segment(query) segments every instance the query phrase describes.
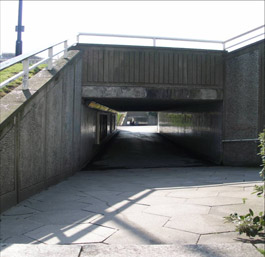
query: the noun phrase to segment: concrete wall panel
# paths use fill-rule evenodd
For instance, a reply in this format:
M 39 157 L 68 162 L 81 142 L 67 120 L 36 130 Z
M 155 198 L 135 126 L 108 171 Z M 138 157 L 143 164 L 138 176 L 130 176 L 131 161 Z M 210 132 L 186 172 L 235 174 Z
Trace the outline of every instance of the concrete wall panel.
M 0 140 L 0 156 L 1 160 L 0 164 L 1 192 L 0 191 L 1 212 L 22 200 L 57 182 L 76 171 L 82 166 L 80 155 L 81 143 L 81 129 L 80 125 L 81 119 L 81 86 L 82 60 L 80 54 L 76 51 L 69 51 L 67 59 L 61 58 L 55 65 L 52 71 L 45 70 L 38 73 L 37 78 L 33 78 L 29 80 L 29 90 L 23 92 L 21 86 L 16 89 L 2 99 L 0 105 L 1 109 Z M 89 110 L 87 114 L 87 121 L 83 123 L 83 131 L 95 131 L 96 114 L 96 110 Z M 83 154 L 87 159 L 92 158 L 88 155 L 93 153 L 93 136 L 88 136 L 84 142 L 88 150 L 87 154 Z M 87 161 L 83 159 L 83 163 Z
M 60 80 L 55 83 L 48 89 L 47 94 L 47 106 L 46 135 L 47 133 L 46 140 L 46 174 L 47 178 L 51 178 L 55 176 L 61 175 L 62 171 L 61 169 L 62 155 L 61 148 L 60 146 L 62 142 L 62 110 L 62 86 L 63 82 L 64 81 Z
M 224 162 L 225 165 L 238 166 L 245 166 L 256 165 L 257 162 L 258 164 L 260 159 L 257 155 L 257 143 L 255 142 L 228 142 L 230 143 L 225 143 L 223 147 L 223 157 L 225 164 Z
M 222 129 L 222 111 L 220 102 L 215 104 L 208 104 L 208 111 L 200 112 L 196 112 L 196 110 L 188 112 L 159 112 L 159 128 L 160 132 L 176 143 L 176 144 L 185 148 L 204 158 L 218 164 L 222 163 L 221 162 L 222 148 L 221 149 Z
M 41 182 L 45 179 L 45 158 L 44 160 L 45 152 L 45 110 L 45 98 L 43 94 L 39 94 L 32 100 L 30 106 L 30 110 L 28 107 L 23 109 L 19 116 L 19 129 L 18 133 L 19 141 L 18 169 L 19 177 L 19 185 L 20 191 L 30 186 L 37 184 Z
M 223 163 L 226 165 L 244 165 L 255 166 L 260 163 L 260 159 L 257 155 L 258 151 L 258 142 L 254 140 L 257 139 L 259 134 L 264 126 L 264 112 L 263 108 L 265 99 L 264 96 L 264 40 L 231 53 L 227 53 L 225 64 L 225 77 L 224 100 L 224 134 L 223 149 L 224 155 Z
M 223 66 L 221 66 L 223 51 L 215 51 L 192 49 L 184 49 L 155 47 L 112 46 L 80 44 L 74 48 L 84 50 L 83 61 L 83 85 L 101 83 L 116 84 L 120 83 L 125 84 L 129 83 L 142 84 L 187 85 L 202 85 L 209 86 L 211 85 L 222 86 L 223 82 Z
M 16 189 L 16 180 L 15 159 L 16 154 L 15 147 L 16 147 L 15 142 L 15 128 L 13 124 L 13 121 L 12 121 L 7 125 L 4 130 L 0 131 L 0 194 L 1 196 L 11 192 L 14 192 Z
M 81 148 L 80 150 L 81 142 L 81 87 L 78 85 L 81 85 L 82 75 L 82 59 L 78 59 L 75 68 L 75 75 L 74 96 L 74 112 L 73 119 L 74 117 L 73 136 L 73 146 L 74 166 L 74 170 L 79 170 L 81 167 L 81 161 L 80 156 Z
M 73 127 L 74 117 L 73 119 L 74 111 L 74 91 L 75 75 L 74 77 L 75 71 L 73 63 L 64 71 L 63 82 L 63 87 L 62 110 L 62 160 L 64 168 L 63 172 L 68 175 L 72 173 L 72 169 L 74 161 L 72 154 L 73 148 L 72 150 L 73 144 Z
M 93 157 L 93 154 L 95 150 L 96 144 L 96 133 L 97 115 L 97 111 L 88 107 L 84 105 L 82 105 L 81 114 L 81 155 L 80 153 L 82 167 L 83 166 L 85 166 L 89 160 Z
M 259 51 L 257 50 L 227 60 L 226 65 L 226 75 L 225 106 L 226 104 L 224 118 L 227 122 L 225 124 L 225 138 L 229 139 L 238 138 L 236 139 L 252 138 L 256 138 L 258 131 L 257 125 L 258 121 L 258 104 L 259 82 Z

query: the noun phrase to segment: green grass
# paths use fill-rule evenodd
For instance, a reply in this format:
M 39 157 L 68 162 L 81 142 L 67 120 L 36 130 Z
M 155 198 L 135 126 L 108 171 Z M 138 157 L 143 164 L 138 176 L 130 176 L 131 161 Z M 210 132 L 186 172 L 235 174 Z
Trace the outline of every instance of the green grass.
M 23 69 L 22 63 L 18 63 L 0 72 L 0 83 L 1 83 L 9 78 L 22 71 Z M 17 79 L 11 82 L 0 90 L 0 98 L 4 96 L 18 86 L 22 84 L 22 78 L 23 78 L 22 76 Z M 42 69 L 47 66 L 46 64 L 42 64 L 37 67 L 29 72 L 29 78 L 30 78 L 37 73 Z
M 116 120 L 117 126 L 121 126 L 123 124 L 120 124 L 122 120 L 122 118 L 123 118 L 125 114 L 123 113 L 117 113 L 117 122 Z

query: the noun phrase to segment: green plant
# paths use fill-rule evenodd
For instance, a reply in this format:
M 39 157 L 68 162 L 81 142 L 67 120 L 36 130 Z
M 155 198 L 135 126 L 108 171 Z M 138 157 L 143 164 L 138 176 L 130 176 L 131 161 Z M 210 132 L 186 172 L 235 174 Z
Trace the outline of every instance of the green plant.
M 260 172 L 260 176 L 261 176 L 263 181 L 265 181 L 265 128 L 262 133 L 260 133 L 259 137 L 260 145 L 259 143 L 260 150 L 261 151 L 257 154 L 261 156 L 262 164 L 261 163 L 262 170 Z
M 226 221 L 226 222 L 230 222 L 234 223 L 236 227 L 236 231 L 240 233 L 240 234 L 245 233 L 247 236 L 252 237 L 258 236 L 260 232 L 264 231 L 265 227 L 265 215 L 262 211 L 258 215 L 254 215 L 253 209 L 249 209 L 248 213 L 244 215 L 239 215 L 236 213 L 228 215 L 230 216 L 224 217 Z M 260 150 L 259 155 L 260 155 L 262 160 L 262 164 L 261 165 L 262 169 L 259 173 L 262 179 L 262 181 L 265 181 L 265 130 L 263 130 L 263 131 L 259 136 L 260 145 L 259 143 Z M 254 189 L 252 194 L 255 194 L 259 197 L 263 196 L 264 198 L 264 185 L 259 186 L 255 184 Z M 246 199 L 247 198 L 243 198 L 243 202 L 245 205 Z
M 231 222 L 235 224 L 236 226 L 236 231 L 240 234 L 244 233 L 248 236 L 251 237 L 255 237 L 260 232 L 264 230 L 265 222 L 265 216 L 263 212 L 261 212 L 257 215 L 255 216 L 253 211 L 250 208 L 248 213 L 245 215 L 238 215 L 237 213 L 231 214 L 225 218 L 227 222 Z

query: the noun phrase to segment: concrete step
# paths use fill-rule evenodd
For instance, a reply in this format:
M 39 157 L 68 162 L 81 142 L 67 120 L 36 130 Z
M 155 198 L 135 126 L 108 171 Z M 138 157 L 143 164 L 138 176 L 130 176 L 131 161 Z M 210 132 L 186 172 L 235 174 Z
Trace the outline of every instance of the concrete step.
M 162 257 L 160 256 L 167 257 L 254 257 L 263 256 L 250 244 L 229 243 L 231 244 L 211 244 L 189 245 L 182 245 L 178 244 L 170 245 L 106 245 L 102 244 L 78 245 L 47 245 L 41 244 L 37 245 L 23 244 L 2 244 L 0 257 L 47 257 L 45 256 L 54 257 L 109 257 Z

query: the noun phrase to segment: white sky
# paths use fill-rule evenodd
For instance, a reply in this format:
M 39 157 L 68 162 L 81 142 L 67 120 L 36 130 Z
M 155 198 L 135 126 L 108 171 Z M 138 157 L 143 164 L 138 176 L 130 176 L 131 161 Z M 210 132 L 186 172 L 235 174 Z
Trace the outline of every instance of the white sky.
M 220 40 L 225 40 L 264 24 L 264 0 L 256 1 L 252 0 L 248 1 L 41 1 L 23 0 L 23 10 L 22 23 L 25 27 L 25 32 L 22 33 L 23 49 L 23 53 L 37 49 L 67 38 L 72 37 L 79 32 L 85 32 L 138 35 L 194 38 Z M 15 52 L 15 47 L 16 35 L 15 28 L 18 18 L 18 0 L 0 0 L 0 53 L 5 52 Z

